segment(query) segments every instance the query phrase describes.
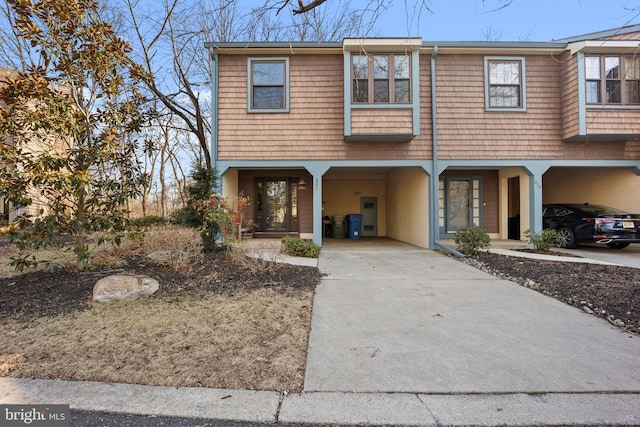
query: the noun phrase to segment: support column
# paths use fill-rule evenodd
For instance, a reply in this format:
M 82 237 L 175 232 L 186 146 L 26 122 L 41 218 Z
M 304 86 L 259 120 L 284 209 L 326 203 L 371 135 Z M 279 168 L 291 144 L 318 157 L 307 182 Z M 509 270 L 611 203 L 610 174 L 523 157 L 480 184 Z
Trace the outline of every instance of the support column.
M 544 173 L 549 169 L 549 166 L 526 166 L 525 169 L 529 177 L 529 198 L 530 220 L 530 230 L 535 233 L 539 233 L 543 230 L 542 211 L 542 182 Z
M 313 240 L 318 246 L 322 246 L 323 232 L 322 197 L 323 193 L 322 186 L 323 182 L 322 178 L 324 174 L 329 168 L 323 165 L 317 165 L 309 166 L 311 165 L 305 167 L 312 176 L 313 204 Z

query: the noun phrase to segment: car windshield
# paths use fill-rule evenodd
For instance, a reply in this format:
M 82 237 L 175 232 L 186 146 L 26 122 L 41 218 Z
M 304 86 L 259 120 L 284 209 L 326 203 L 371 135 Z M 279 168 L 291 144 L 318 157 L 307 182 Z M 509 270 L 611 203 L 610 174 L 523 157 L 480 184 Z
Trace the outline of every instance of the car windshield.
M 627 212 L 614 208 L 608 206 L 600 205 L 594 205 L 588 204 L 590 205 L 572 205 L 571 208 L 582 211 L 584 213 L 590 213 L 595 215 L 608 214 L 627 214 Z

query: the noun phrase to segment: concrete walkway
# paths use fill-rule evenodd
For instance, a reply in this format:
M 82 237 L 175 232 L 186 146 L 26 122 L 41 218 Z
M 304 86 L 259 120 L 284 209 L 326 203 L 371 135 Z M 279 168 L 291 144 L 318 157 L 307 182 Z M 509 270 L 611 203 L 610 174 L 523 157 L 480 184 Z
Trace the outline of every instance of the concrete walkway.
M 79 410 L 271 423 L 352 424 L 439 426 L 610 425 L 640 426 L 640 337 L 620 331 L 604 321 L 518 285 L 497 279 L 438 253 L 396 243 L 386 247 L 370 246 L 364 241 L 355 246 L 326 244 L 321 255 L 318 268 L 327 275 L 318 287 L 315 298 L 304 394 L 194 388 L 154 387 L 137 385 L 0 378 L 0 404 L 63 403 Z

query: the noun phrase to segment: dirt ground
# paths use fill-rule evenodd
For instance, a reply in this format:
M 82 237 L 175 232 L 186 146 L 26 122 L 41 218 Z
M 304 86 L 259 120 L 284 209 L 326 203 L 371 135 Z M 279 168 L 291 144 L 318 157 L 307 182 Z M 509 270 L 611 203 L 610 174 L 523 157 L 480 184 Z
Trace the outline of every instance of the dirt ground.
M 314 289 L 321 279 L 317 269 L 269 262 L 255 263 L 239 263 L 238 258 L 212 254 L 185 268 L 171 268 L 139 256 L 126 256 L 122 265 L 85 272 L 32 272 L 0 278 L 0 376 L 137 383 L 141 384 L 267 390 L 298 392 L 302 391 Z M 636 268 L 542 261 L 484 253 L 463 261 L 476 267 L 511 280 L 594 314 L 631 332 L 640 333 L 640 274 Z M 152 276 L 161 282 L 161 290 L 152 296 L 131 302 L 100 304 L 91 302 L 92 288 L 97 280 L 109 274 L 122 271 Z

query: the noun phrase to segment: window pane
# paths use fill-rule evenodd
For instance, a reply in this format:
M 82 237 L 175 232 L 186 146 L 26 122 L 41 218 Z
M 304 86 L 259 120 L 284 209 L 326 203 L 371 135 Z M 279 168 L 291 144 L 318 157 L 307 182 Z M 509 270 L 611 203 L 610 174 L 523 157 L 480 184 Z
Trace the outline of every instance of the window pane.
M 627 103 L 634 104 L 640 104 L 640 81 L 636 80 L 626 81 L 627 94 L 626 92 L 627 99 Z
M 396 79 L 394 82 L 394 101 L 397 103 L 410 103 L 409 88 L 409 79 L 403 80 Z
M 519 86 L 490 86 L 490 107 L 519 107 L 520 105 Z
M 606 80 L 606 103 L 621 103 L 621 89 L 619 80 Z
M 255 86 L 253 89 L 253 108 L 284 108 L 284 88 L 281 86 Z
M 620 79 L 620 61 L 619 57 L 605 57 L 605 75 L 607 79 Z
M 631 80 L 640 80 L 640 57 L 625 57 L 625 78 Z
M 384 79 L 382 80 L 374 80 L 374 102 L 389 102 L 389 80 Z
M 397 79 L 409 79 L 410 74 L 409 63 L 409 55 L 396 55 L 394 58 L 394 77 Z
M 600 81 L 586 81 L 586 103 L 601 103 L 600 96 Z
M 600 79 L 600 57 L 585 57 L 585 70 L 587 79 Z
M 353 65 L 353 79 L 364 79 L 368 78 L 368 57 L 365 55 L 355 55 L 352 57 Z
M 284 85 L 284 63 L 280 62 L 273 63 L 265 62 L 253 62 L 253 85 Z
M 353 89 L 353 102 L 368 102 L 368 80 L 354 80 Z
M 374 55 L 374 78 L 379 79 L 389 78 L 389 63 L 388 56 L 384 55 Z
M 511 85 L 520 84 L 520 62 L 489 62 L 489 78 L 490 84 L 500 84 Z

